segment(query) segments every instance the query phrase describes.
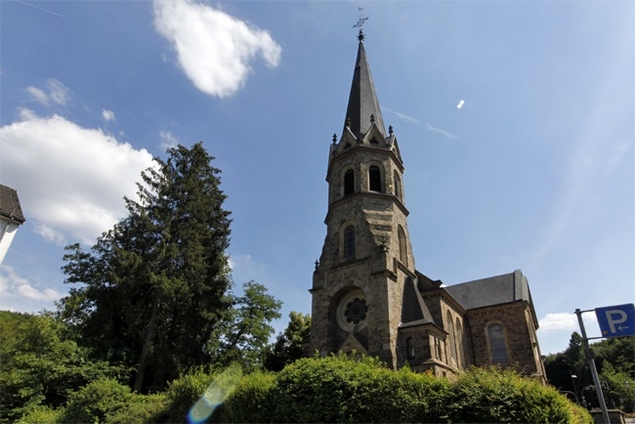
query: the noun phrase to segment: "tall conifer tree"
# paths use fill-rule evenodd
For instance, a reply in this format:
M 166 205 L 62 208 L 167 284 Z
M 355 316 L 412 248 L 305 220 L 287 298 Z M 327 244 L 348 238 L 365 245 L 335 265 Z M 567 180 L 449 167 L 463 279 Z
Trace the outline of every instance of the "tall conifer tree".
M 64 268 L 67 283 L 78 284 L 60 303 L 60 315 L 69 323 L 76 325 L 86 339 L 104 358 L 116 363 L 124 363 L 136 368 L 133 389 L 138 390 L 161 386 L 189 367 L 205 363 L 210 358 L 204 347 L 215 328 L 226 316 L 231 306 L 226 294 L 231 284 L 226 250 L 229 244 L 230 228 L 229 212 L 222 208 L 226 197 L 220 188 L 220 170 L 210 166 L 213 159 L 198 142 L 191 149 L 181 146 L 169 149 L 167 161 L 156 159 L 157 166 L 142 173 L 143 184 L 138 184 L 139 201 L 125 199 L 129 215 L 100 237 L 90 251 L 84 251 L 79 244 L 68 246 Z

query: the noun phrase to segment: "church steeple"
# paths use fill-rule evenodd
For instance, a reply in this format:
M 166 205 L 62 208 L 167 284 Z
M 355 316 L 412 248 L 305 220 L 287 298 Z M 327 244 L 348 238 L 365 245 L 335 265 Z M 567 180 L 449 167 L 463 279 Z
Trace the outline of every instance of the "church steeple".
M 360 31 L 358 49 L 348 106 L 345 126 L 339 142 L 335 136 L 331 145 L 326 179 L 329 185 L 328 211 L 325 220 L 327 231 L 321 255 L 313 275 L 312 300 L 313 298 L 311 341 L 313 348 L 324 354 L 340 351 L 373 354 L 394 368 L 400 360 L 397 350 L 398 326 L 403 317 L 425 316 L 409 314 L 410 309 L 402 311 L 401 299 L 412 297 L 404 289 L 414 284 L 417 279 L 407 224 L 407 210 L 402 182 L 404 169 L 396 137 L 391 128 L 387 135 L 365 52 L 363 31 Z
M 384 137 L 386 133 L 380 108 L 366 55 L 364 44 L 364 34 L 360 28 L 358 39 L 359 41 L 358 50 L 353 78 L 345 120 L 345 132 L 347 125 L 353 134 L 357 137 L 364 134 L 370 129 L 372 119 Z

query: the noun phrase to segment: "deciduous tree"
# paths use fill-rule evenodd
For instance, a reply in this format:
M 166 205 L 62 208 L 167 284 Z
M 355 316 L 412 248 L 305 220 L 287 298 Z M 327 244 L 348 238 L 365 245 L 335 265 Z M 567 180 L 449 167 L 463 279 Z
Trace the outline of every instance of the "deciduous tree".
M 218 327 L 208 342 L 207 348 L 214 358 L 215 362 L 221 365 L 228 365 L 236 360 L 250 370 L 261 366 L 269 339 L 274 330 L 270 323 L 273 319 L 280 318 L 281 303 L 268 293 L 264 286 L 253 281 L 243 284 L 243 296 L 230 295 L 229 298 L 233 306 L 226 320 Z
M 284 332 L 278 335 L 275 343 L 269 349 L 265 358 L 265 367 L 272 371 L 280 371 L 287 365 L 304 356 L 303 342 L 309 337 L 311 326 L 311 319 L 310 315 L 294 311 L 291 311 L 289 315 L 289 323 Z

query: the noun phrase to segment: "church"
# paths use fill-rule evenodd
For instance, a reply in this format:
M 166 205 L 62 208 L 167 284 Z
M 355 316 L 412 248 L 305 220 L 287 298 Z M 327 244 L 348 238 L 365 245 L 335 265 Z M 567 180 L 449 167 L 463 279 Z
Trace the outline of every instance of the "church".
M 417 241 L 410 238 L 407 222 L 406 190 L 403 183 L 404 163 L 396 136 L 391 125 L 386 131 L 364 47 L 364 34 L 360 29 L 358 49 L 343 130 L 339 139 L 334 135 L 330 148 L 326 180 L 328 184 L 328 209 L 325 221 L 327 229 L 320 259 L 316 263 L 311 290 L 312 306 L 311 351 L 323 355 L 338 352 L 374 355 L 394 370 L 407 364 L 412 370 L 450 377 L 470 366 L 484 367 L 489 366 L 511 367 L 522 373 L 547 381 L 536 334 L 538 323 L 527 279 L 520 270 L 450 286 L 428 277 L 416 269 L 411 245 Z

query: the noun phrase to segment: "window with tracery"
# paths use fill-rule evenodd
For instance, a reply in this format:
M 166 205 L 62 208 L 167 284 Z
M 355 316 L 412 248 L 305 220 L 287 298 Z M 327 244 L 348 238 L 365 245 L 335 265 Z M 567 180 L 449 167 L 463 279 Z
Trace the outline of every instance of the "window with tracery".
M 495 323 L 489 325 L 487 329 L 487 333 L 489 341 L 492 363 L 504 363 L 509 362 L 509 358 L 508 354 L 504 328 L 501 324 Z

